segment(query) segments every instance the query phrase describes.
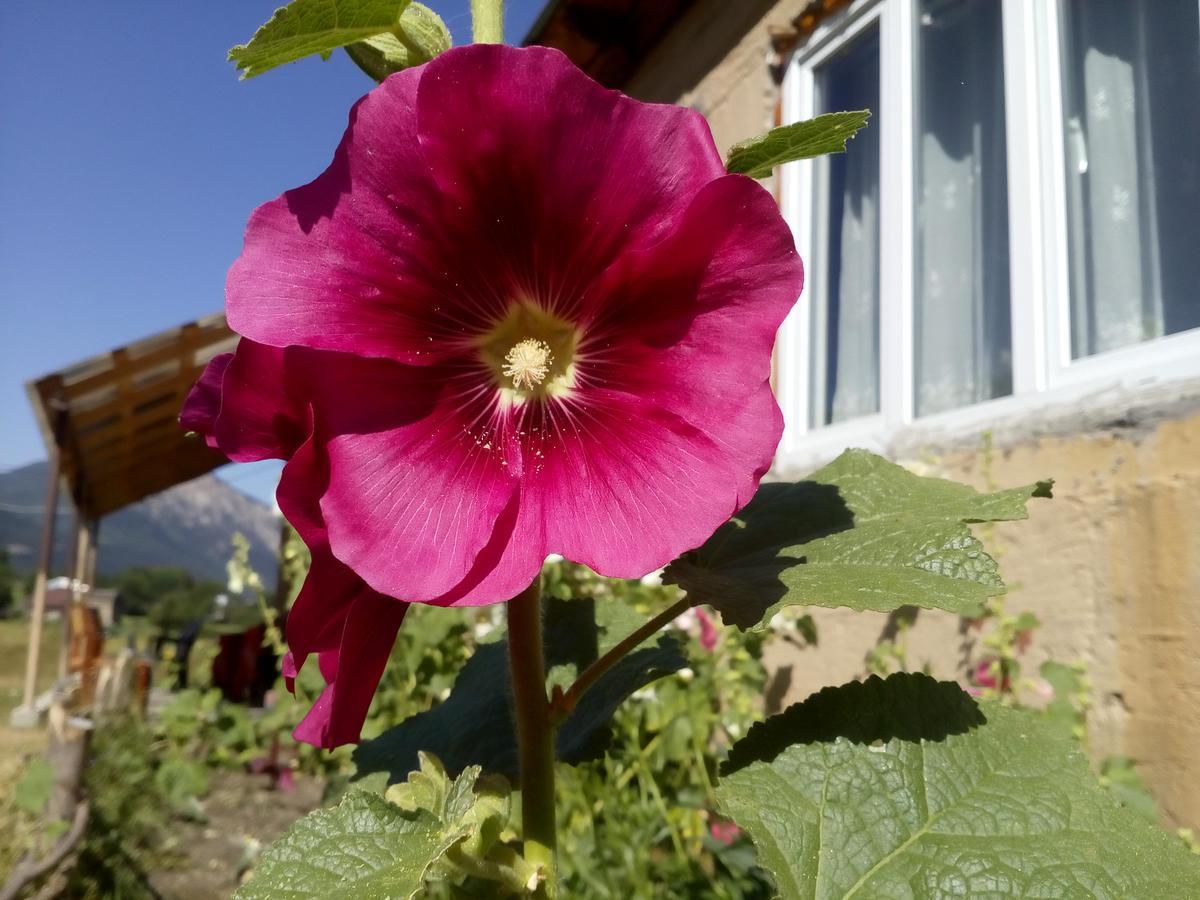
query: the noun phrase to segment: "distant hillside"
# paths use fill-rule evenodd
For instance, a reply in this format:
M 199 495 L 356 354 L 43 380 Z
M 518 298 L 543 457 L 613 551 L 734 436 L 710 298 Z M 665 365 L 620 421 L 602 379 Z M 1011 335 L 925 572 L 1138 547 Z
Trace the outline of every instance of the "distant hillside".
M 103 574 L 116 574 L 135 565 L 175 565 L 185 567 L 199 578 L 226 579 L 225 565 L 231 553 L 231 537 L 234 532 L 244 533 L 251 543 L 251 562 L 269 584 L 275 582 L 279 524 L 271 509 L 209 474 L 112 514 L 101 521 L 98 567 Z M 42 510 L 47 472 L 46 463 L 41 462 L 0 474 L 0 546 L 7 547 L 13 564 L 23 572 L 34 569 L 42 524 Z M 56 529 L 56 574 L 61 574 L 67 555 L 68 534 L 73 520 L 65 500 L 60 506 Z

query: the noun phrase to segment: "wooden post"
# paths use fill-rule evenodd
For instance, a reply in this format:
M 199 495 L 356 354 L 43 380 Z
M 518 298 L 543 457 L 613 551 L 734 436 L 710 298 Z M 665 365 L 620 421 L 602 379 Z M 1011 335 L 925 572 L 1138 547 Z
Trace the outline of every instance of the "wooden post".
M 75 538 L 67 571 L 71 579 L 70 605 L 80 602 L 88 556 L 89 528 L 77 507 L 74 518 L 74 532 Z M 67 673 L 67 663 L 71 640 L 71 608 L 64 608 L 61 623 L 61 638 L 58 671 L 58 677 L 62 679 Z
M 25 680 L 22 705 L 12 713 L 13 724 L 30 727 L 37 724 L 37 715 L 34 709 L 41 640 L 45 613 L 45 603 L 48 574 L 52 559 L 55 527 L 61 471 L 61 455 L 57 447 L 50 452 L 48 479 L 44 511 L 44 520 L 38 566 L 35 577 Z
M 68 881 L 59 867 L 69 867 L 66 861 L 79 845 L 89 820 L 90 806 L 83 794 L 84 773 L 93 726 L 89 720 L 69 717 L 63 698 L 57 697 L 48 714 L 48 744 L 45 756 L 52 766 L 54 779 L 43 817 L 47 823 L 65 822 L 70 825 L 42 858 L 37 860 L 28 853 L 18 862 L 0 889 L 0 900 L 12 900 L 25 895 L 25 889 L 49 873 L 50 877 L 32 897 L 64 897 Z
M 46 754 L 54 769 L 54 785 L 46 807 L 46 821 L 70 820 L 82 796 L 82 784 L 84 767 L 93 727 L 89 720 L 70 716 L 64 703 L 60 699 L 51 708 L 48 719 L 48 743 Z
M 85 582 L 89 587 L 89 589 L 93 588 L 96 582 L 99 530 L 99 519 L 92 519 L 88 524 L 89 535 L 88 542 L 88 551 L 85 569 Z

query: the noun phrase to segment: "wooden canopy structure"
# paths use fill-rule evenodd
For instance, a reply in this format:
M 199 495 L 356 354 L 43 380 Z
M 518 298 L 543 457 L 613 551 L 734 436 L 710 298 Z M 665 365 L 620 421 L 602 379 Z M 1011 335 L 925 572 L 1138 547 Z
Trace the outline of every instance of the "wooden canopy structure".
M 25 385 L 48 450 L 49 468 L 40 551 L 34 585 L 31 628 L 23 703 L 14 714 L 14 722 L 37 721 L 33 706 L 39 652 L 60 485 L 65 484 L 74 509 L 74 540 L 70 544 L 73 599 L 78 602 L 83 585 L 94 583 L 96 535 L 100 517 L 205 473 L 229 461 L 202 440 L 187 436 L 177 421 L 182 403 L 208 361 L 216 355 L 233 349 L 238 338 L 228 327 L 223 314 L 217 314 L 167 330 L 33 380 Z M 68 630 L 64 627 L 64 652 L 60 657 L 60 675 L 65 665 Z
M 201 442 L 187 437 L 178 424 L 179 410 L 188 391 L 212 356 L 233 349 L 237 339 L 226 324 L 222 313 L 171 329 L 92 358 L 29 382 L 26 387 L 53 465 L 56 460 L 68 484 L 74 506 L 84 519 L 93 520 L 226 463 L 227 459 Z

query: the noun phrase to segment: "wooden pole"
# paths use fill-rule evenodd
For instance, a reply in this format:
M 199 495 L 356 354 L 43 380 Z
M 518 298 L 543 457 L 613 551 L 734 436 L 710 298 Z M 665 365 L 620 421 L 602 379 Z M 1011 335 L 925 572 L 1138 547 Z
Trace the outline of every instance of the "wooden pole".
M 44 520 L 38 566 L 35 577 L 23 701 L 20 710 L 14 711 L 14 717 L 20 712 L 26 721 L 32 720 L 32 724 L 36 724 L 36 716 L 33 703 L 35 695 L 45 609 L 45 602 L 48 574 L 52 559 L 55 527 L 61 471 L 61 454 L 57 447 L 50 452 L 48 479 L 44 511 Z
M 72 605 L 80 601 L 88 555 L 88 545 L 89 533 L 87 524 L 77 507 L 74 518 L 74 540 L 70 559 L 67 570 L 72 580 L 70 587 L 70 600 Z M 64 608 L 61 623 L 61 637 L 58 670 L 58 677 L 62 679 L 67 673 L 67 660 L 69 655 L 71 638 L 71 617 L 69 608 Z
M 89 532 L 88 547 L 88 552 L 85 570 L 85 582 L 92 590 L 96 582 L 99 530 L 99 519 L 92 519 L 88 525 Z

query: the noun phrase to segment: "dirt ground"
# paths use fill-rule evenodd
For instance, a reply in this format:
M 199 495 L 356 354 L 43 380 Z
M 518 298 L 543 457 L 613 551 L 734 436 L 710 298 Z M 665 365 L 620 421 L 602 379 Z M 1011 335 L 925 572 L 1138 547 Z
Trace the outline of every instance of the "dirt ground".
M 256 842 L 263 848 L 276 839 L 298 818 L 319 806 L 323 785 L 317 780 L 297 775 L 294 791 L 272 791 L 267 776 L 230 771 L 211 774 L 211 792 L 204 800 L 205 823 L 181 823 L 176 826 L 177 852 L 182 856 L 169 868 L 151 873 L 151 885 L 167 900 L 212 900 L 229 897 L 238 885 L 238 875 L 252 854 L 247 851 Z

